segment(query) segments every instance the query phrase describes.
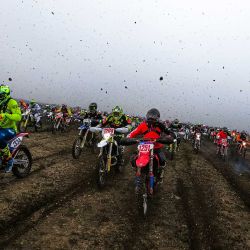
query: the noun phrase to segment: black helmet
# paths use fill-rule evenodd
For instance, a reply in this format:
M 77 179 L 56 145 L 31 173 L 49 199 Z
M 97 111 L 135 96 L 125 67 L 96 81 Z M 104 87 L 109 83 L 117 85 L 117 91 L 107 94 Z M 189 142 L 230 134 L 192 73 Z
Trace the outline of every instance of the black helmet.
M 179 120 L 177 119 L 178 118 L 174 119 L 173 123 L 175 124 L 179 124 Z
M 151 109 L 147 112 L 146 117 L 147 121 L 153 121 L 151 120 L 155 121 L 159 121 L 160 117 L 160 113 L 158 109 L 154 108 Z
M 228 128 L 227 127 L 223 127 L 222 129 L 224 132 L 228 132 Z
M 89 107 L 89 111 L 95 112 L 97 109 L 97 103 L 90 103 Z

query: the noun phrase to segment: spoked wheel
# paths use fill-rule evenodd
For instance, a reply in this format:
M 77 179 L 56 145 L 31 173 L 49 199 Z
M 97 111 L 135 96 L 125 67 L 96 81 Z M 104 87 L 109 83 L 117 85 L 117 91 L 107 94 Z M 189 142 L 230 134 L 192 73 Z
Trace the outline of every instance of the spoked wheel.
M 101 157 L 98 162 L 96 166 L 96 172 L 97 184 L 99 188 L 103 188 L 105 186 L 106 182 L 107 174 L 106 175 L 105 163 L 104 159 Z
M 223 161 L 227 162 L 228 158 L 228 152 L 227 147 L 223 147 L 222 152 L 222 157 Z
M 97 154 L 99 151 L 99 149 L 97 145 L 97 141 L 95 135 L 92 139 L 91 144 L 91 151 L 93 154 Z
M 243 156 L 244 160 L 246 157 L 246 153 L 247 149 L 245 147 L 243 150 Z
M 32 164 L 32 157 L 30 152 L 26 146 L 22 145 L 21 145 L 18 150 L 14 157 L 14 163 L 12 171 L 14 175 L 20 178 L 26 177 L 30 172 Z
M 148 209 L 148 201 L 146 185 L 146 178 L 145 174 L 141 174 L 143 175 L 136 177 L 136 186 L 135 191 L 137 207 L 139 215 L 143 216 L 144 217 L 146 216 Z
M 80 156 L 82 151 L 81 147 L 82 141 L 84 139 L 80 138 L 77 138 L 74 142 L 72 148 L 72 155 L 74 159 L 79 159 Z
M 55 121 L 52 125 L 51 130 L 52 134 L 56 134 L 57 128 L 56 129 L 56 125 Z

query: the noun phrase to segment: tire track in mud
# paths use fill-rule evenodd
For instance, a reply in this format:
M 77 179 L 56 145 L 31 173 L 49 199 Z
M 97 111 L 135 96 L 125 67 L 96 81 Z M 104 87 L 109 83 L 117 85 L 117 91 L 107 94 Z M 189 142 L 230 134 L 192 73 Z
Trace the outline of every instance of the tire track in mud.
M 181 166 L 176 166 L 179 178 L 177 184 L 177 191 L 180 195 L 183 208 L 183 212 L 186 216 L 186 220 L 189 228 L 190 245 L 190 249 L 247 249 L 250 245 L 250 235 L 249 231 L 250 225 L 250 216 L 244 204 L 231 190 L 226 181 L 213 167 L 210 163 L 205 160 L 199 155 L 192 155 L 191 146 L 187 145 L 183 147 L 185 150 L 182 161 L 186 168 L 179 169 Z
M 187 234 L 183 235 L 183 228 L 186 229 L 183 225 L 184 217 L 182 221 L 176 212 L 175 205 L 176 199 L 171 191 L 162 197 L 161 191 L 155 198 L 150 209 L 150 213 L 146 221 L 139 219 L 135 206 L 134 187 L 134 173 L 129 165 L 127 165 L 124 175 L 119 174 L 111 176 L 108 185 L 100 192 L 93 186 L 82 193 L 78 193 L 72 200 L 65 203 L 53 210 L 52 213 L 44 217 L 36 223 L 34 228 L 17 239 L 8 246 L 11 248 L 17 248 L 21 246 L 25 248 L 31 245 L 38 248 L 89 249 L 131 249 L 149 249 L 151 246 L 155 248 L 162 247 L 166 247 L 163 249 L 187 249 Z M 165 185 L 168 191 L 172 190 L 173 186 L 171 182 Z M 160 209 L 159 215 L 155 208 Z M 54 225 L 51 230 L 48 225 Z M 53 245 L 49 244 L 53 241 Z
M 1 234 L 11 228 L 15 226 L 17 222 L 27 218 L 41 207 L 46 206 L 51 203 L 55 203 L 61 197 L 67 193 L 75 189 L 78 190 L 81 185 L 86 179 L 82 180 L 81 177 L 86 175 L 87 180 L 94 170 L 92 168 L 93 164 L 88 164 L 91 160 L 90 154 L 85 155 L 85 158 L 90 157 L 90 161 L 82 160 L 79 162 L 72 160 L 67 160 L 67 158 L 71 158 L 71 155 L 64 155 L 58 159 L 58 155 L 61 152 L 68 151 L 68 149 L 63 149 L 63 150 L 52 155 L 57 161 L 55 164 L 52 160 L 51 164 L 44 163 L 46 169 L 41 169 L 40 175 L 32 175 L 32 174 L 25 179 L 19 180 L 10 186 L 5 186 L 7 194 L 1 195 L 0 199 L 3 201 L 1 205 L 2 209 L 6 211 L 7 209 L 7 213 L 2 212 L 0 215 L 0 220 Z M 53 168 L 48 171 L 47 167 L 51 167 L 52 165 L 57 168 L 59 175 L 53 178 L 53 172 L 50 176 L 49 172 L 54 169 Z M 59 164 L 67 165 L 65 173 L 59 171 Z M 61 181 L 66 178 L 63 178 L 64 174 L 67 176 L 67 185 L 63 185 L 59 187 Z M 82 168 L 82 162 L 89 166 L 86 169 Z M 19 191 L 18 187 L 22 186 L 22 190 Z M 12 194 L 11 190 L 14 190 L 16 194 Z M 11 192 L 11 197 L 8 196 L 9 192 Z M 73 167 L 75 163 L 78 167 Z M 72 173 L 75 169 L 77 173 Z M 71 174 L 68 178 L 67 174 Z M 43 191 L 43 186 L 45 186 Z
M 83 192 L 87 192 L 94 183 L 87 183 L 83 181 L 78 182 L 73 185 L 67 190 L 65 190 L 65 193 L 46 201 L 45 203 L 40 203 L 36 206 L 31 208 L 27 214 L 22 214 L 14 219 L 11 225 L 8 225 L 8 228 L 1 232 L 0 237 L 0 248 L 6 248 L 15 241 L 19 239 L 25 233 L 33 229 L 40 223 L 50 214 L 57 209 L 62 206 L 71 199 Z M 93 173 L 88 173 L 90 174 L 85 178 L 89 179 L 93 179 Z
M 189 232 L 190 249 L 207 249 L 220 247 L 217 237 L 213 232 L 217 230 L 213 224 L 212 219 L 216 214 L 216 207 L 212 207 L 207 204 L 206 199 L 206 194 L 203 189 L 202 185 L 199 182 L 199 176 L 195 169 L 196 168 L 192 166 L 198 163 L 193 163 L 191 154 L 192 152 L 185 150 L 185 153 L 183 154 L 186 166 L 185 165 L 185 170 L 182 170 L 182 174 L 186 175 L 182 177 L 180 176 L 177 180 L 177 192 L 181 198 L 183 209 L 184 214 L 185 214 Z M 213 196 L 212 192 L 210 195 Z
M 215 147 L 213 148 L 214 145 L 204 140 L 203 144 L 203 148 L 207 149 L 204 151 L 202 151 L 202 155 L 216 170 L 219 174 L 221 174 L 228 183 L 232 188 L 240 197 L 245 204 L 249 209 L 250 212 L 250 178 L 249 176 L 246 180 L 242 180 L 242 178 L 235 173 L 233 171 L 231 165 L 230 167 L 230 162 L 226 163 L 224 162 L 215 155 Z
M 63 173 L 59 174 L 61 163 L 49 168 L 50 174 L 46 173 L 45 169 L 40 172 L 40 176 L 34 175 L 34 186 L 30 186 L 30 180 L 26 182 L 25 188 L 30 190 L 34 187 L 39 190 L 38 185 L 42 188 L 42 194 L 35 192 L 31 195 L 20 197 L 19 204 L 16 209 L 21 211 L 11 213 L 1 219 L 0 223 L 10 221 L 12 215 L 17 217 L 5 231 L 5 234 L 0 236 L 0 246 L 9 249 L 30 249 L 30 245 L 34 249 L 136 249 L 215 249 L 230 247 L 227 249 L 247 249 L 247 244 L 250 240 L 247 236 L 249 229 L 246 222 L 250 219 L 244 208 L 228 189 L 226 185 L 212 166 L 207 164 L 201 157 L 192 155 L 191 147 L 187 145 L 178 153 L 176 160 L 166 170 L 164 182 L 152 202 L 146 220 L 141 219 L 137 216 L 134 193 L 134 173 L 129 165 L 123 175 L 112 175 L 106 188 L 101 191 L 97 190 L 95 183 L 95 173 L 93 167 L 96 161 L 96 156 L 90 155 L 83 156 L 80 162 L 67 159 L 67 155 L 62 161 L 68 166 L 62 169 Z M 44 180 L 40 182 L 36 181 L 38 177 Z M 14 201 L 10 198 L 9 204 Z M 240 221 L 235 221 L 236 217 Z M 52 182 L 56 179 L 56 183 Z
M 65 160 L 66 159 L 71 157 L 71 148 L 66 148 L 54 153 L 44 156 L 37 157 L 33 158 L 33 161 L 31 170 L 30 174 L 24 179 L 28 179 L 30 178 L 34 175 L 40 172 L 41 170 L 46 169 L 52 166 L 57 163 Z M 22 179 L 18 178 L 14 176 L 9 176 L 6 178 L 4 173 L 1 179 L 0 177 L 0 188 L 2 187 L 6 187 L 9 185 L 13 184 L 13 182 L 22 182 Z

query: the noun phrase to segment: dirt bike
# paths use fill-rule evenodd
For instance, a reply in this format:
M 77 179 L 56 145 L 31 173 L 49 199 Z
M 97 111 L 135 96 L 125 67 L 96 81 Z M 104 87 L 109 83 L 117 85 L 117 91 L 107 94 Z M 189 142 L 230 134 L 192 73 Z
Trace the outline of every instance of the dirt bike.
M 118 146 L 118 144 L 114 137 L 120 134 L 120 135 L 128 133 L 128 128 L 103 128 L 91 127 L 90 130 L 91 132 L 96 133 L 101 132 L 102 134 L 102 139 L 97 145 L 99 149 L 100 147 L 100 153 L 98 157 L 98 162 L 96 166 L 96 168 L 97 184 L 99 188 L 103 188 L 105 186 L 107 178 L 113 167 L 119 172 L 122 172 L 123 168 L 123 164 L 121 159 L 123 152 L 123 147 Z
M 244 140 L 238 145 L 237 150 L 237 151 L 240 156 L 241 154 L 244 159 L 246 156 L 247 146 L 247 142 Z
M 32 157 L 30 152 L 28 148 L 24 145 L 22 145 L 22 142 L 24 137 L 28 137 L 28 133 L 19 133 L 12 139 L 8 142 L 8 145 L 12 156 L 14 160 L 12 171 L 15 176 L 19 178 L 22 178 L 27 176 L 30 172 L 32 165 Z M 0 163 L 0 169 L 4 169 L 5 166 L 2 163 L 3 160 L 1 156 Z
M 36 133 L 38 130 L 42 125 L 41 120 L 40 121 L 37 125 L 35 117 L 31 112 L 31 109 L 27 109 L 22 115 L 22 119 L 19 124 L 19 131 L 22 132 L 26 132 L 28 127 L 33 127 Z
M 223 160 L 226 161 L 228 160 L 228 149 L 229 143 L 228 145 L 227 139 L 220 139 L 222 140 L 218 140 L 217 145 L 217 156 L 218 154 L 221 158 L 222 157 Z
M 67 130 L 69 126 L 69 122 L 70 124 L 71 119 L 70 117 L 66 117 L 66 119 L 63 115 L 63 113 L 59 112 L 60 113 L 56 113 L 52 124 L 52 134 L 54 134 L 59 131 L 63 132 L 67 131 Z
M 185 130 L 184 138 L 183 138 L 186 143 L 189 139 L 190 133 L 190 131 L 187 127 Z
M 74 159 L 78 159 L 79 158 L 84 147 L 91 148 L 93 153 L 97 153 L 96 134 L 91 132 L 90 133 L 90 129 L 92 121 L 91 119 L 83 119 L 82 122 L 83 123 L 78 129 L 80 130 L 78 138 L 76 138 L 73 144 L 72 149 L 72 155 Z
M 137 208 L 140 215 L 146 216 L 148 210 L 148 206 L 149 198 L 152 197 L 156 190 L 159 181 L 160 173 L 160 164 L 158 156 L 154 152 L 154 145 L 156 141 L 163 144 L 169 144 L 171 140 L 167 139 L 158 139 L 154 140 L 150 139 L 133 139 L 125 138 L 121 140 L 121 145 L 127 146 L 137 144 L 138 142 L 138 154 L 135 161 L 135 168 L 136 172 L 135 177 L 135 192 Z
M 176 152 L 179 151 L 179 146 L 181 138 L 180 137 L 178 132 L 176 131 L 171 132 L 174 134 L 174 138 L 176 138 L 176 140 L 174 140 L 174 142 L 168 145 L 167 146 L 166 148 L 168 152 L 170 155 L 170 160 L 172 161 L 174 158 Z
M 198 154 L 199 150 L 200 152 L 201 142 L 201 133 L 196 133 L 195 136 L 193 143 L 193 149 L 196 154 Z

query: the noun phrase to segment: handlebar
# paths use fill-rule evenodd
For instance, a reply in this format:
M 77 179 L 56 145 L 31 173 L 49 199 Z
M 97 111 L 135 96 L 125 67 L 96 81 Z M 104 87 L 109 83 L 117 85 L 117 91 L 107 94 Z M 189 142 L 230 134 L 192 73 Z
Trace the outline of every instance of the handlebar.
M 124 146 L 128 146 L 136 144 L 142 142 L 155 142 L 153 143 L 157 142 L 163 144 L 173 144 L 171 143 L 175 142 L 175 138 L 174 140 L 171 138 L 160 138 L 156 139 L 146 138 L 139 138 L 141 139 L 135 138 L 124 138 L 120 140 L 120 144 Z
M 125 134 L 129 132 L 128 128 L 124 127 L 122 128 L 118 128 L 114 130 L 119 133 Z M 98 132 L 102 132 L 103 128 L 97 127 L 90 127 L 90 132 L 97 133 Z

